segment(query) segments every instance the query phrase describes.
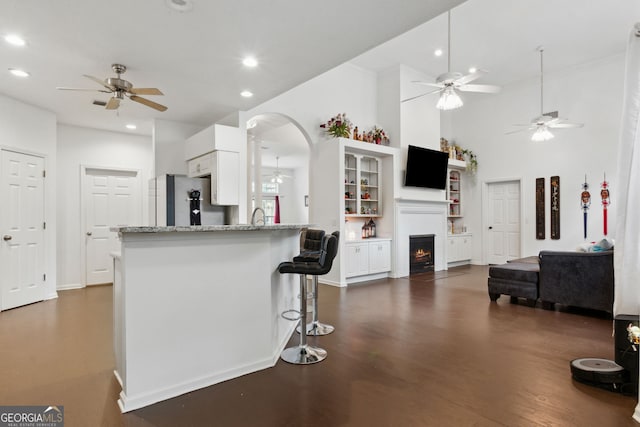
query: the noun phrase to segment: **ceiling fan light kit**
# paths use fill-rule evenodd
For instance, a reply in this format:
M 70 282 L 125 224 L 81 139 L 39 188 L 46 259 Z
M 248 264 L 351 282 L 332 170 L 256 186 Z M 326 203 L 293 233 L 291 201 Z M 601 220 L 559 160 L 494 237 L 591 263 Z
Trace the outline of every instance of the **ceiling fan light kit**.
M 452 86 L 448 86 L 443 89 L 436 105 L 437 108 L 441 110 L 450 110 L 458 108 L 463 106 L 463 102 Z
M 531 138 L 532 141 L 540 142 L 542 141 L 546 141 L 552 139 L 554 136 L 548 129 L 546 126 L 541 126 L 536 129 Z

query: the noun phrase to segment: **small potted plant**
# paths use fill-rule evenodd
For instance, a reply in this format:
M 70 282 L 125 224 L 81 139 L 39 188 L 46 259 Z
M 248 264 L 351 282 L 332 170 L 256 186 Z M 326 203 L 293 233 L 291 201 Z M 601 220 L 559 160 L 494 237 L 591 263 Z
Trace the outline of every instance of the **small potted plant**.
M 324 129 L 330 136 L 337 137 L 350 138 L 352 130 L 352 124 L 346 116 L 346 112 L 341 114 L 338 114 L 325 123 L 321 124 L 320 127 Z
M 464 149 L 463 148 L 462 153 L 467 164 L 467 171 L 471 173 L 471 174 L 475 174 L 477 170 L 478 164 L 476 155 L 474 154 L 472 150 Z

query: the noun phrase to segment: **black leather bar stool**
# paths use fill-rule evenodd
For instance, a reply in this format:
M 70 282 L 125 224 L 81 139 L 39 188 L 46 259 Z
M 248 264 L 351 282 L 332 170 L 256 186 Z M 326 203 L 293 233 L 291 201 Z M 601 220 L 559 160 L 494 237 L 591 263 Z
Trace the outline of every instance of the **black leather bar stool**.
M 331 325 L 319 322 L 318 317 L 318 276 L 314 275 L 312 278 L 312 308 L 313 314 L 312 321 L 306 324 L 306 334 L 309 336 L 318 336 L 327 335 L 333 332 L 336 329 Z M 314 251 L 312 249 L 301 252 L 301 254 L 293 258 L 293 262 L 313 262 L 319 258 L 320 251 Z M 324 236 L 324 230 L 307 230 L 312 231 L 311 240 L 321 232 Z M 313 240 L 308 244 L 305 237 L 305 247 L 313 248 L 314 246 Z M 336 231 L 331 234 L 337 238 L 336 244 L 339 242 L 339 231 Z M 301 333 L 302 325 L 297 326 L 298 333 Z
M 317 276 L 327 274 L 331 269 L 333 261 L 337 253 L 338 245 L 337 238 L 332 235 L 324 235 L 319 257 L 317 261 L 311 262 L 284 262 L 279 265 L 278 270 L 281 274 L 291 273 L 300 275 L 300 305 L 299 318 L 301 325 L 306 325 L 307 306 L 307 275 Z M 287 348 L 281 353 L 281 358 L 285 361 L 294 364 L 311 364 L 319 362 L 325 359 L 328 353 L 324 349 L 307 345 L 306 334 L 301 333 L 299 346 Z M 285 312 L 282 316 L 290 320 L 298 320 L 286 317 Z

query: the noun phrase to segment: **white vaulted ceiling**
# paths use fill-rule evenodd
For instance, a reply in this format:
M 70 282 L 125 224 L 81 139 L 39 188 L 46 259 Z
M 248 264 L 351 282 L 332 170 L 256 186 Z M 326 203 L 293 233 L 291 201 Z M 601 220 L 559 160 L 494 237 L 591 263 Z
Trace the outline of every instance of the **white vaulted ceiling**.
M 54 112 L 62 123 L 120 131 L 128 121 L 143 123 L 136 132 L 150 135 L 152 118 L 187 122 L 206 126 L 236 110 L 247 110 L 303 82 L 348 60 L 366 69 L 379 70 L 401 63 L 435 76 L 446 71 L 446 53 L 438 59 L 432 55 L 436 47 L 446 48 L 446 10 L 452 7 L 451 68 L 464 73 L 471 66 L 487 69 L 489 74 L 476 82 L 505 85 L 539 75 L 537 46 L 545 45 L 545 73 L 624 52 L 631 25 L 640 19 L 640 2 L 635 0 L 467 0 L 340 1 L 306 2 L 283 0 L 193 0 L 192 12 L 179 12 L 167 7 L 167 2 L 181 3 L 186 0 L 55 0 L 5 0 L 0 3 L 0 36 L 15 32 L 27 39 L 27 47 L 17 48 L 0 41 L 0 93 Z M 81 76 L 87 74 L 102 78 L 114 76 L 110 64 L 119 62 L 129 67 L 123 78 L 140 87 L 159 87 L 166 95 L 147 97 L 169 107 L 164 114 L 127 100 L 117 113 L 91 104 L 94 99 L 107 101 L 107 93 L 57 91 L 56 86 L 98 88 L 96 83 Z M 17 79 L 7 73 L 7 68 L 22 68 L 32 73 L 29 79 Z M 250 53 L 261 63 L 255 70 L 243 67 L 240 60 Z M 245 89 L 256 94 L 247 100 L 238 94 Z
M 23 48 L 12 47 L 0 40 L 0 93 L 55 112 L 62 123 L 121 131 L 125 122 L 136 119 L 149 124 L 139 132 L 149 134 L 151 119 L 158 118 L 207 125 L 237 110 L 247 110 L 347 60 L 438 15 L 463 0 L 405 0 L 401 1 L 331 0 L 316 2 L 281 0 L 192 0 L 193 10 L 182 13 L 168 7 L 167 2 L 182 4 L 185 0 L 54 0 L 5 0 L 0 3 L 0 36 L 15 32 L 26 38 L 28 45 Z M 114 76 L 111 63 L 121 63 L 129 68 L 122 77 L 138 87 L 158 87 L 165 95 L 147 97 L 167 106 L 168 111 L 161 113 L 125 99 L 117 113 L 91 104 L 94 99 L 108 100 L 108 93 L 57 91 L 56 86 L 99 88 L 97 84 L 81 75 L 86 74 L 102 78 Z M 19 80 L 7 73 L 7 68 L 23 68 L 31 73 L 31 78 Z M 254 55 L 261 64 L 255 69 L 244 68 L 240 62 L 245 55 Z M 248 99 L 239 96 L 242 90 L 250 90 L 255 95 Z

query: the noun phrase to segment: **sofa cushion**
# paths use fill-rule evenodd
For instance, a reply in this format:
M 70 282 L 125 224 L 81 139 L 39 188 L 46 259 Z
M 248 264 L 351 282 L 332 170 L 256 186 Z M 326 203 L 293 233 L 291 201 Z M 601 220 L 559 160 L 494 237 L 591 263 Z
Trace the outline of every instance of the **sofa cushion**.
M 507 264 L 491 266 L 489 269 L 489 276 L 493 278 L 500 279 L 513 280 L 521 282 L 527 282 L 538 283 L 539 269 L 539 265 L 534 263 L 522 263 L 512 262 Z

